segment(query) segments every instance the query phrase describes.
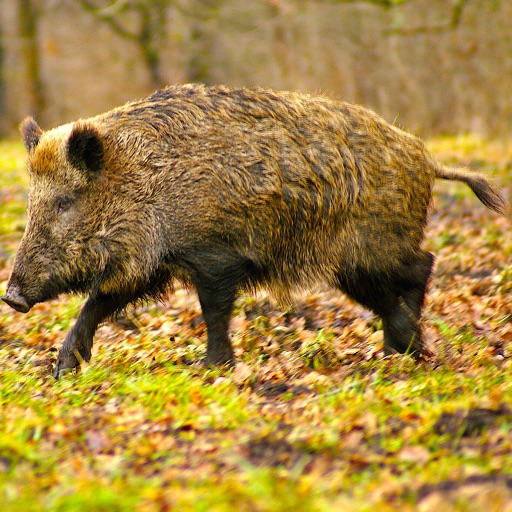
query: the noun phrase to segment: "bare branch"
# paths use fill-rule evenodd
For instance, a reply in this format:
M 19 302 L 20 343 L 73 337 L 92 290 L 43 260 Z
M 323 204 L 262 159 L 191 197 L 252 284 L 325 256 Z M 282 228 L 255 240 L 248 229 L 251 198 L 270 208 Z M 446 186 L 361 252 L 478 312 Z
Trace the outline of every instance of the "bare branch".
M 421 26 L 410 28 L 397 28 L 387 29 L 383 31 L 386 34 L 413 35 L 428 33 L 440 33 L 455 29 L 460 23 L 464 9 L 469 1 L 470 0 L 458 0 L 453 8 L 450 20 L 437 25 Z M 415 0 L 330 0 L 330 3 L 341 4 L 360 4 L 364 3 L 382 7 L 388 9 L 400 6 Z
M 117 34 L 127 39 L 138 42 L 139 36 L 123 27 L 114 17 L 119 12 L 127 5 L 127 2 L 123 0 L 118 0 L 110 7 L 103 9 L 97 7 L 91 2 L 87 0 L 79 0 L 80 3 L 86 11 L 105 23 Z
M 373 4 L 385 8 L 390 8 L 399 6 L 415 0 L 330 0 L 330 3 L 339 4 Z M 319 1 L 326 2 L 323 0 L 317 0 Z
M 463 13 L 463 11 L 469 1 L 470 0 L 459 0 L 454 6 L 450 20 L 437 25 L 430 25 L 407 28 L 402 28 L 388 29 L 383 32 L 386 34 L 415 35 L 429 33 L 441 33 L 455 29 L 459 26 Z
M 168 0 L 136 1 L 116 0 L 106 7 L 100 8 L 93 2 L 89 0 L 78 0 L 84 10 L 106 24 L 117 35 L 136 44 L 139 48 L 142 54 L 150 76 L 152 84 L 155 88 L 160 88 L 163 84 L 161 68 L 161 62 L 158 43 L 165 33 L 165 9 L 169 4 Z M 122 15 L 127 12 L 132 12 L 137 18 L 137 27 L 132 30 L 127 29 L 121 22 Z

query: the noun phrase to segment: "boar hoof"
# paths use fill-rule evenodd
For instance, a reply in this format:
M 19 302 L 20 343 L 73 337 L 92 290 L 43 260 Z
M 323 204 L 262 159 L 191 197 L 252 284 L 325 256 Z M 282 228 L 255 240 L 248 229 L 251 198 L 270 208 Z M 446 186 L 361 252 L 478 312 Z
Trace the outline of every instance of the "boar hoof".
M 59 378 L 64 376 L 68 373 L 72 371 L 72 368 L 67 368 L 61 369 L 59 365 L 60 364 L 57 364 L 53 372 L 53 375 L 56 380 L 59 380 Z
M 234 358 L 232 352 L 228 354 L 222 354 L 208 355 L 204 360 L 204 366 L 208 368 L 209 367 L 225 367 L 229 368 L 234 366 L 235 362 L 234 363 Z
M 53 373 L 54 378 L 58 380 L 61 377 L 68 373 L 75 368 L 77 368 L 80 366 L 77 359 L 73 353 L 65 354 L 59 353 L 59 354 Z

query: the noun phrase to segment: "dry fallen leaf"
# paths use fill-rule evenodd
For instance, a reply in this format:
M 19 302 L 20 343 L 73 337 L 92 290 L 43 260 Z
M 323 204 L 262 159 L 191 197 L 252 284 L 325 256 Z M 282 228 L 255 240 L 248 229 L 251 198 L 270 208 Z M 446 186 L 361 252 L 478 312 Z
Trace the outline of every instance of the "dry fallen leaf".
M 248 381 L 252 375 L 252 371 L 249 365 L 240 362 L 236 364 L 233 374 L 233 378 L 236 384 L 242 385 Z
M 421 464 L 425 464 L 430 458 L 430 453 L 426 447 L 420 446 L 412 446 L 410 447 L 406 447 L 400 450 L 397 454 L 397 459 L 403 462 L 407 462 Z

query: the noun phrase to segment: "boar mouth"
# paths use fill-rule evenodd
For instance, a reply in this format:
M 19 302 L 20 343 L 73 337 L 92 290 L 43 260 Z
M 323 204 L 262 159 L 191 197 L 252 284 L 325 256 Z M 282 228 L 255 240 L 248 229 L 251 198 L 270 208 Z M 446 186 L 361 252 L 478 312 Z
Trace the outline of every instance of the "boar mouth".
M 12 275 L 7 287 L 5 295 L 0 298 L 2 300 L 15 310 L 22 313 L 27 313 L 35 304 L 48 301 L 57 297 L 60 293 L 67 292 L 70 286 L 63 286 L 55 279 L 51 277 L 48 278 L 37 286 L 37 292 L 33 294 L 34 284 L 27 286 L 17 275 Z

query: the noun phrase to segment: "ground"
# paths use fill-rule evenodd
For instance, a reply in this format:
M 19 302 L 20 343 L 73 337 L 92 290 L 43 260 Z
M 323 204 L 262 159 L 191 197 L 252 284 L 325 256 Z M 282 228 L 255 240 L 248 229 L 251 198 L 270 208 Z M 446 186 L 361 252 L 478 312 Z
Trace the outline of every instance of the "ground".
M 205 328 L 195 294 L 179 288 L 161 303 L 136 308 L 98 330 L 91 362 L 80 371 L 55 382 L 50 371 L 65 334 L 76 318 L 84 298 L 68 297 L 35 306 L 27 316 L 12 311 L 4 304 L 0 305 L 0 510 L 116 511 L 135 510 L 260 511 L 358 511 L 375 510 L 512 511 L 512 242 L 510 221 L 486 210 L 463 184 L 438 183 L 425 246 L 436 255 L 436 269 L 430 287 L 424 315 L 425 339 L 434 356 L 418 364 L 407 356 L 383 357 L 381 324 L 369 312 L 340 294 L 323 289 L 305 296 L 286 312 L 264 295 L 239 299 L 231 330 L 238 364 L 231 370 L 204 369 L 199 363 L 205 352 Z M 14 254 L 24 227 L 25 177 L 23 151 L 19 143 L 0 142 L 0 293 L 4 292 Z M 446 163 L 468 164 L 485 172 L 496 170 L 496 178 L 508 196 L 512 197 L 512 148 L 503 143 L 488 143 L 469 137 L 431 141 L 431 151 Z

